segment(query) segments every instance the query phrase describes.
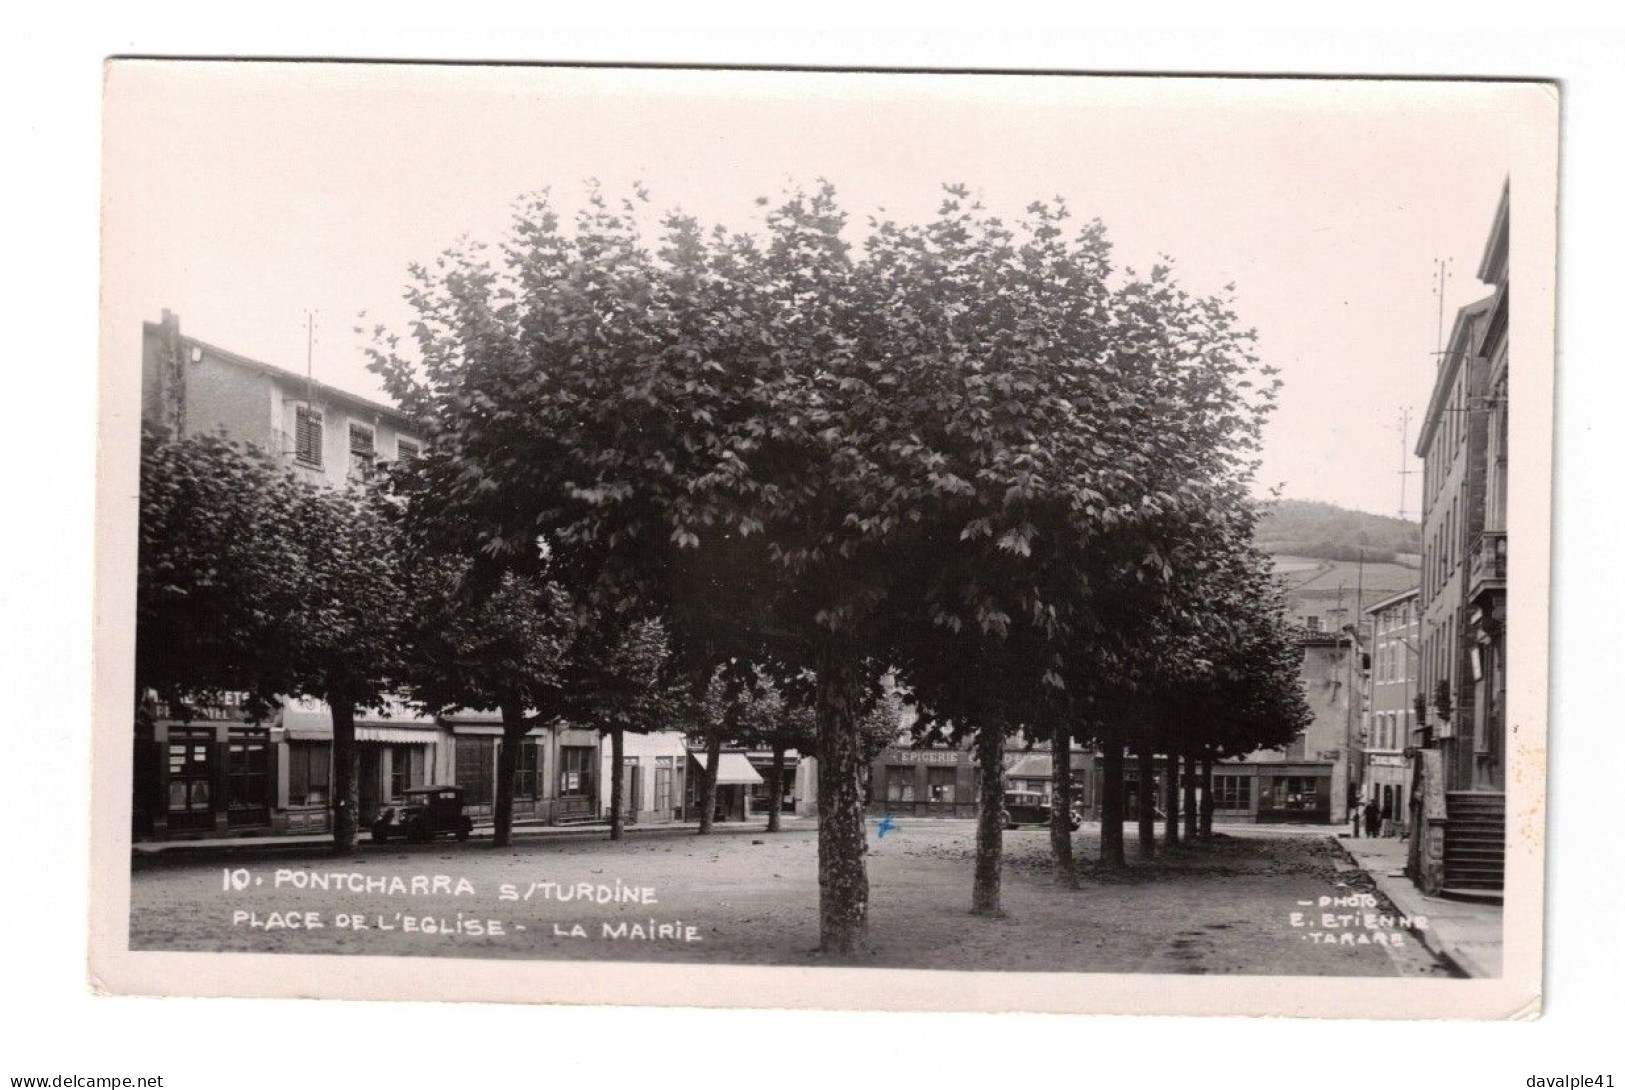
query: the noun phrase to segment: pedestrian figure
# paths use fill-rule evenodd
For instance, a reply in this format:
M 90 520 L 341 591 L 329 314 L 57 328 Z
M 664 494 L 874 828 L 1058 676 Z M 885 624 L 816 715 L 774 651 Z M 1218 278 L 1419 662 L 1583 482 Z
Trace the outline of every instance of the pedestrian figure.
M 1381 808 L 1374 798 L 1366 803 L 1364 810 L 1364 817 L 1366 834 L 1367 838 L 1375 838 L 1378 833 L 1381 816 Z

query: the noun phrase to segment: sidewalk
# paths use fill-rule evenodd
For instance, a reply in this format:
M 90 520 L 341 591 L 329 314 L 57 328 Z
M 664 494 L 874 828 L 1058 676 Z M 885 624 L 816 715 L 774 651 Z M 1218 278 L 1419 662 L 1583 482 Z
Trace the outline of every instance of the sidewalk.
M 1351 838 L 1340 834 L 1334 840 L 1360 868 L 1373 878 L 1378 888 L 1403 915 L 1427 917 L 1426 929 L 1411 929 L 1429 951 L 1471 978 L 1499 977 L 1502 970 L 1502 905 L 1423 896 L 1403 873 L 1408 842 L 1397 838 Z

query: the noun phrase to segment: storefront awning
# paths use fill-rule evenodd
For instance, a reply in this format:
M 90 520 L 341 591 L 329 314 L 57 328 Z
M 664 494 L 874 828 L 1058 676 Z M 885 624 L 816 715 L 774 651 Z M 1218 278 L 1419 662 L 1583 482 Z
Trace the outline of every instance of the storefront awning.
M 760 784 L 764 782 L 762 778 L 742 753 L 723 753 L 720 757 L 716 782 L 720 785 L 729 785 L 742 784 L 749 785 Z M 707 755 L 701 751 L 692 754 L 695 761 L 703 768 L 707 767 Z
M 428 745 L 434 743 L 437 735 L 434 730 L 416 730 L 408 728 L 358 725 L 355 730 L 357 742 Z M 287 727 L 286 736 L 288 741 L 309 742 L 331 742 L 333 738 L 331 727 L 307 725 Z
M 1006 771 L 1005 776 L 1012 778 L 1045 779 L 1051 778 L 1053 772 L 1051 756 L 1043 754 L 1024 754 Z
M 378 743 L 427 745 L 435 742 L 435 732 L 396 727 L 356 726 L 357 742 L 373 742 Z

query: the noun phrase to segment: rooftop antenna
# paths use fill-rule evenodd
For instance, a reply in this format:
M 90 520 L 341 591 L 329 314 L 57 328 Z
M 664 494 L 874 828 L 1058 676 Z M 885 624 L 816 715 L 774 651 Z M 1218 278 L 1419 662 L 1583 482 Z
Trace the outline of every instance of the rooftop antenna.
M 1402 435 L 1400 454 L 1400 466 L 1398 473 L 1400 480 L 1400 496 L 1398 512 L 1398 519 L 1408 520 L 1407 507 L 1407 495 L 1408 477 L 1418 471 L 1409 468 L 1408 428 L 1410 412 L 1408 406 L 1403 406 L 1402 411 L 1401 429 Z
M 1443 325 L 1445 302 L 1446 283 L 1451 277 L 1450 268 L 1453 258 L 1435 259 L 1434 280 L 1434 293 L 1437 298 L 1437 324 L 1435 358 L 1437 364 L 1443 365 Z
M 313 352 L 315 321 L 315 314 L 314 310 L 306 309 L 307 325 L 307 406 L 314 407 Z

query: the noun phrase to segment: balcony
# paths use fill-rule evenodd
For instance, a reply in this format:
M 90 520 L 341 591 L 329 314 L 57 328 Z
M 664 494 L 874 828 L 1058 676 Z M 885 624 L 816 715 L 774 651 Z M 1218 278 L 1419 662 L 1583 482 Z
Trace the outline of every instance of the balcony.
M 1476 601 L 1486 592 L 1504 592 L 1506 584 L 1507 556 L 1507 536 L 1505 531 L 1483 531 L 1475 540 L 1471 554 L 1469 572 L 1469 601 Z

